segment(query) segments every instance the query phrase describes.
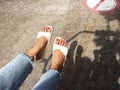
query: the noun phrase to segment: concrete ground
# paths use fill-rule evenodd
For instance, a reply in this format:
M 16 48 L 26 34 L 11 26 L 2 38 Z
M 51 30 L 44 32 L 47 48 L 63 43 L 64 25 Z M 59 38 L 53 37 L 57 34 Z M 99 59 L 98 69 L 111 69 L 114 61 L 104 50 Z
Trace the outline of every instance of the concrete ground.
M 115 90 L 120 90 L 120 12 L 119 10 L 115 13 L 108 15 L 101 15 L 90 12 L 84 7 L 82 3 L 85 0 L 0 0 L 0 68 L 2 67 L 14 58 L 18 54 L 21 52 L 24 52 L 30 48 L 31 48 L 35 41 L 36 36 L 40 28 L 45 25 L 51 25 L 55 28 L 54 33 L 49 45 L 48 46 L 46 55 L 43 62 L 39 61 L 34 61 L 33 66 L 34 70 L 32 72 L 21 86 L 20 90 L 31 90 L 31 89 L 39 79 L 40 75 L 48 69 L 50 65 L 52 50 L 52 45 L 53 41 L 56 36 L 61 36 L 66 39 L 68 43 L 69 51 L 63 70 L 61 79 L 57 90 Z

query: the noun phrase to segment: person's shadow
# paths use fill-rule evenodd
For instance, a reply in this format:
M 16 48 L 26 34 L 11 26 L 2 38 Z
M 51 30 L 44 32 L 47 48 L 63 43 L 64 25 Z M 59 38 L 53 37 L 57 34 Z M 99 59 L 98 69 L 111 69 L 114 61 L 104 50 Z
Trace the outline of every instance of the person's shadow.
M 120 84 L 118 82 L 120 75 L 120 57 L 119 59 L 120 51 L 120 32 L 106 31 L 99 30 L 95 32 L 96 39 L 95 37 L 94 41 L 97 46 L 101 46 L 101 48 L 97 50 L 96 48 L 94 51 L 94 55 L 95 59 L 94 62 L 91 62 L 89 58 L 82 58 L 82 63 L 80 67 L 79 66 L 80 70 L 78 71 L 80 74 L 77 87 L 76 86 L 76 90 L 120 90 Z
M 92 60 L 94 62 L 91 62 L 90 58 L 86 56 L 87 57 L 81 57 L 83 50 L 82 46 L 78 45 L 77 47 L 77 41 L 75 41 L 71 44 L 67 58 L 66 62 L 65 63 L 60 81 L 59 85 L 58 90 L 120 90 L 120 85 L 119 81 L 120 75 L 120 32 L 108 31 L 98 30 L 94 33 L 96 37 L 94 40 L 94 42 L 96 45 L 102 47 L 99 49 L 95 49 L 93 53 L 95 58 L 96 59 Z

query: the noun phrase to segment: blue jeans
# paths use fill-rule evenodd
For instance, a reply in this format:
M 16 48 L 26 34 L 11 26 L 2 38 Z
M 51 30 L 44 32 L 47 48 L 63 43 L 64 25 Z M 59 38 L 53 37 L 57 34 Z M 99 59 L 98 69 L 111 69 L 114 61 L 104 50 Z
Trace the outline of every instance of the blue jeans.
M 2 68 L 0 70 L 0 90 L 18 90 L 18 89 L 26 78 L 31 72 L 33 68 L 32 66 L 32 62 L 30 58 L 27 56 L 23 54 L 19 54 L 18 56 L 9 63 Z M 59 72 L 55 70 L 50 70 L 52 69 L 48 70 L 45 74 L 43 74 L 41 78 L 38 82 L 33 88 L 32 90 L 57 90 L 57 86 L 60 76 Z

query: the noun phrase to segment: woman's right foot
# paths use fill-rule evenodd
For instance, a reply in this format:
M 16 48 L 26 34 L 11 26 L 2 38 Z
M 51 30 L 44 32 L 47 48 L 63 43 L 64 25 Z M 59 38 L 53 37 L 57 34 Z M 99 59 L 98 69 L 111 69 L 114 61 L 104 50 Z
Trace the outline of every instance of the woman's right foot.
M 65 60 L 65 56 L 67 56 L 61 51 L 63 50 L 57 49 L 53 50 L 53 52 L 52 63 L 50 69 L 58 70 L 60 73 L 62 70 L 63 64 Z M 63 47 L 67 49 L 66 47 L 67 45 L 66 41 L 65 40 L 61 38 L 57 38 L 57 40 L 56 38 L 54 42 L 58 47 L 60 47 L 58 46 Z M 53 48 L 54 48 L 54 47 L 53 46 Z
M 45 49 L 48 42 L 47 36 L 46 38 L 43 34 L 43 36 L 37 38 L 37 39 L 33 47 L 25 53 L 25 54 L 31 58 L 33 60 L 34 60 L 34 56 L 36 56 L 36 60 L 38 60 L 42 58 L 44 54 Z M 51 26 L 45 26 L 41 28 L 39 32 L 53 33 L 52 32 L 52 28 L 49 27 Z

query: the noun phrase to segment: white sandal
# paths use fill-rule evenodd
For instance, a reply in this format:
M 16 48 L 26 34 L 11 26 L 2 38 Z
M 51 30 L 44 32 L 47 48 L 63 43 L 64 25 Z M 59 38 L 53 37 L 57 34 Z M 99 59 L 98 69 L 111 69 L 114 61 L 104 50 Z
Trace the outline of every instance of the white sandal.
M 44 36 L 47 38 L 48 41 L 48 43 L 51 38 L 53 31 L 53 27 L 51 26 L 45 26 L 51 28 L 51 32 L 39 32 L 36 38 L 37 39 Z
M 58 45 L 55 43 L 57 39 L 61 39 L 64 40 L 64 39 L 60 37 L 56 37 L 54 41 L 53 50 L 53 52 L 58 49 L 59 50 L 65 55 L 65 58 L 67 56 L 68 52 L 68 48 L 67 47 Z
M 41 32 L 39 31 L 37 36 L 36 39 L 36 40 L 41 37 L 43 37 L 43 36 L 47 38 L 48 42 L 48 44 L 47 42 L 46 48 L 47 46 L 48 45 L 50 40 L 53 33 L 53 27 L 51 26 L 46 26 L 44 27 L 49 27 L 51 30 L 51 32 Z M 40 58 L 43 59 L 45 55 L 46 49 L 45 50 L 43 56 Z M 38 60 L 36 57 L 36 56 L 33 57 L 37 60 Z

